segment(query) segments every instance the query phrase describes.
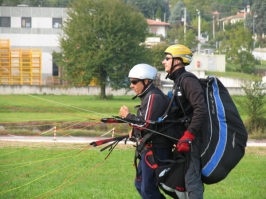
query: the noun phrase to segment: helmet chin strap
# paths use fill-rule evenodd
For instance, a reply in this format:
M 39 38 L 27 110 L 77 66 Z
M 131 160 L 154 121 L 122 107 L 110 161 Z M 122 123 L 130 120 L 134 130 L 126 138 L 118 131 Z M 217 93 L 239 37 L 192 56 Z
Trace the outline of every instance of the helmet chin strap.
M 137 95 L 136 95 L 131 99 L 133 100 L 143 93 L 144 91 L 145 93 L 145 91 L 150 85 L 153 81 L 149 80 L 147 84 L 145 84 L 144 80 L 141 80 L 141 82 L 142 82 L 144 86 L 142 91 L 141 94 Z
M 175 65 L 173 65 L 174 64 L 174 61 L 172 62 L 172 65 L 169 73 L 167 74 L 167 76 L 164 78 L 167 79 L 172 72 L 176 66 L 179 66 L 183 64 L 180 62 L 178 64 Z M 174 59 L 173 59 L 174 60 Z

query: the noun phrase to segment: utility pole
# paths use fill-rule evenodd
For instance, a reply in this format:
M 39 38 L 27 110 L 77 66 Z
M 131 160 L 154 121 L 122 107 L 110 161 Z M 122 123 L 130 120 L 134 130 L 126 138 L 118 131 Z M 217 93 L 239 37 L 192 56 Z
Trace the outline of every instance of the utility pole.
M 244 29 L 246 25 L 245 26 L 246 20 L 246 8 L 244 8 Z
M 198 48 L 198 54 L 200 54 L 200 44 L 201 46 L 200 41 L 201 28 L 200 30 L 201 26 L 200 12 L 197 8 L 196 10 L 198 14 L 198 41 L 199 39 Z
M 253 18 L 253 40 L 254 38 L 253 46 L 254 50 L 255 48 L 255 42 L 256 44 L 255 37 L 255 19 L 257 16 L 258 15 L 254 15 Z
M 213 15 L 213 39 L 215 39 L 215 15 Z
M 186 7 L 182 8 L 184 9 L 184 41 L 186 41 L 186 19 L 187 18 L 186 14 L 187 16 L 186 11 Z

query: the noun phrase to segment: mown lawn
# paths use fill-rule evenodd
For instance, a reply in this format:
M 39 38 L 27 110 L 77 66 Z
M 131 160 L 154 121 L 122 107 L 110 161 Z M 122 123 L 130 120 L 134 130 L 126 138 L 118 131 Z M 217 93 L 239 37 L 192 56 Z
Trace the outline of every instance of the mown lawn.
M 140 197 L 135 189 L 133 185 L 135 170 L 132 165 L 133 161 L 134 149 L 131 145 L 119 145 L 105 161 L 108 150 L 100 153 L 98 148 L 87 148 L 89 144 L 71 144 L 49 143 L 29 143 L 0 141 L 0 198 L 14 198 L 18 199 L 27 198 L 50 198 L 54 199 L 63 198 L 69 199 L 78 198 L 90 199 L 94 198 L 109 199 L 139 199 Z M 232 171 L 225 180 L 213 185 L 205 185 L 204 199 L 241 199 L 245 198 L 260 199 L 265 198 L 266 176 L 265 168 L 266 162 L 266 147 L 247 147 L 246 154 L 237 166 Z
M 129 108 L 131 112 L 135 113 L 136 111 L 133 107 L 140 104 L 140 100 L 138 98 L 132 101 L 132 96 L 115 96 L 110 100 L 102 100 L 98 99 L 94 96 L 77 96 L 55 95 L 0 95 L 0 123 L 16 122 L 45 121 L 51 122 L 66 121 L 74 121 L 78 122 L 87 121 L 92 121 L 106 117 L 117 116 L 121 106 L 125 105 Z M 241 108 L 242 107 L 237 106 L 238 109 L 242 118 L 246 118 L 246 115 Z

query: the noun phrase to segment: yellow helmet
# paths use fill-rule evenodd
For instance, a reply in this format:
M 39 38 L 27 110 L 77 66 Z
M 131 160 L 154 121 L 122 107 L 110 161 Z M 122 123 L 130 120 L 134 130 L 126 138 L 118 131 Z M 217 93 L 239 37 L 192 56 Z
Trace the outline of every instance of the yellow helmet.
M 174 57 L 172 58 L 178 58 L 182 59 L 183 63 L 187 65 L 191 63 L 193 54 L 190 49 L 183 45 L 177 44 L 169 46 L 165 51 L 165 54 L 170 54 Z

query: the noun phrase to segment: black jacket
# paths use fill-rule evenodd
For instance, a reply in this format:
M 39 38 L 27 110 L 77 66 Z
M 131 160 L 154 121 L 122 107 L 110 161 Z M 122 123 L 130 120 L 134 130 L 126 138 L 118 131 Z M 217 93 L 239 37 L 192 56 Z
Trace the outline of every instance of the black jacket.
M 126 118 L 128 119 L 140 121 L 146 121 L 150 120 L 153 121 L 157 121 L 159 117 L 163 115 L 165 110 L 166 110 L 168 103 L 168 101 L 165 96 L 160 89 L 159 89 L 153 84 L 151 84 L 143 93 L 138 96 L 139 97 L 141 101 L 141 105 L 139 106 L 137 111 L 137 115 L 136 115 L 129 113 Z M 147 133 L 151 133 L 151 131 L 147 130 L 148 129 L 156 131 L 158 130 L 158 126 L 147 122 L 143 122 L 143 123 L 136 124 L 132 124 L 133 128 L 133 135 L 136 137 L 143 138 Z M 166 137 L 156 133 L 152 132 L 155 135 L 148 141 L 152 143 L 154 147 L 169 147 L 173 144 L 170 139 Z M 163 134 L 165 133 L 163 132 L 159 132 Z
M 204 93 L 198 79 L 193 77 L 188 76 L 188 77 L 183 78 L 182 82 L 181 83 L 181 87 L 182 93 L 186 94 L 185 95 L 182 101 L 182 105 L 185 110 L 186 114 L 191 116 L 191 121 L 187 128 L 188 131 L 196 136 L 201 136 L 201 127 L 204 120 L 206 119 L 207 115 L 207 108 L 205 102 Z M 184 67 L 182 67 L 170 75 L 169 76 L 170 80 L 174 80 L 175 85 L 179 83 L 179 78 L 183 73 L 187 72 Z

